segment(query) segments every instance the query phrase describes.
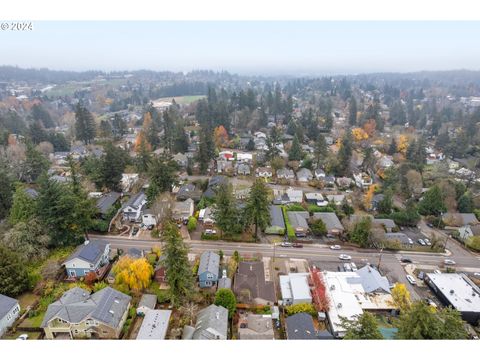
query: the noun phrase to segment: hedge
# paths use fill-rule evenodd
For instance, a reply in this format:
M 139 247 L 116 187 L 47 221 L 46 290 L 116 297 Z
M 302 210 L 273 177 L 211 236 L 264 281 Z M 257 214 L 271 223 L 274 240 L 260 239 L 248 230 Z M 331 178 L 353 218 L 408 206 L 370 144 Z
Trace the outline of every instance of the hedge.
M 287 211 L 285 207 L 282 207 L 282 210 L 286 227 L 286 229 L 287 237 L 292 240 L 296 238 L 295 231 L 290 223 L 289 219 L 287 215 Z

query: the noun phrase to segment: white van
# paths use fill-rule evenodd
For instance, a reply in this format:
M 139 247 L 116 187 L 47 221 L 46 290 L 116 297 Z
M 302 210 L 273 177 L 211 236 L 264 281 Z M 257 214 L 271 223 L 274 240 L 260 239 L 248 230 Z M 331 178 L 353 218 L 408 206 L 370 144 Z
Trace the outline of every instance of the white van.
M 409 275 L 406 275 L 407 280 L 413 285 L 417 284 L 416 283 L 416 281 L 413 276 Z

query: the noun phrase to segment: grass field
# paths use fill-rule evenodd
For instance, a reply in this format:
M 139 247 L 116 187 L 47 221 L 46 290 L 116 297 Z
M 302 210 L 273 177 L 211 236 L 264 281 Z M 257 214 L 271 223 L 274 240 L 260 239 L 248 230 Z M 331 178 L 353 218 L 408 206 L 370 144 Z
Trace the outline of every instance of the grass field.
M 187 105 L 206 97 L 205 95 L 193 95 L 191 96 L 185 96 L 173 97 L 173 98 L 177 104 L 182 105 Z M 168 101 L 168 102 L 172 101 L 172 97 L 166 97 L 155 100 L 156 101 Z

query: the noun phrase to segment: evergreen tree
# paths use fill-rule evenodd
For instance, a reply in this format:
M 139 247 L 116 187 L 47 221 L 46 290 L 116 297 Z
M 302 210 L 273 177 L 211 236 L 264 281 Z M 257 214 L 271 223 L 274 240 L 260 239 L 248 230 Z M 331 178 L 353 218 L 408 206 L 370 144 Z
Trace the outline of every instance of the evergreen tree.
M 350 126 L 356 126 L 357 124 L 357 104 L 356 100 L 354 96 L 352 96 L 350 97 L 349 108 L 349 122 Z
M 149 202 L 153 201 L 157 195 L 163 192 L 170 192 L 173 186 L 177 181 L 177 165 L 172 159 L 170 155 L 166 154 L 163 154 L 159 156 L 152 159 L 148 172 L 150 180 L 150 184 L 147 191 L 147 195 Z
M 55 127 L 55 123 L 51 117 L 50 113 L 41 105 L 37 104 L 33 105 L 31 113 L 34 120 L 37 121 L 41 122 L 44 128 L 51 128 Z
M 446 211 L 446 208 L 442 192 L 439 186 L 435 185 L 428 190 L 424 195 L 422 200 L 420 201 L 418 209 L 419 213 L 423 215 L 432 215 L 439 216 L 441 213 Z
M 387 215 L 391 213 L 393 205 L 393 201 L 392 199 L 393 195 L 391 190 L 389 188 L 384 194 L 384 198 L 378 203 L 377 210 L 380 214 L 387 214 Z
M 458 200 L 457 208 L 460 213 L 471 213 L 474 211 L 475 207 L 473 198 L 471 192 L 465 192 Z
M 27 268 L 27 264 L 22 261 L 18 255 L 14 252 L 1 245 L 0 246 L 0 293 L 6 296 L 15 297 L 21 294 L 29 288 L 30 284 Z
M 99 128 L 100 132 L 100 135 L 105 138 L 110 138 L 112 135 L 112 127 L 109 121 L 105 120 L 101 120 Z
M 127 123 L 126 122 L 119 114 L 115 114 L 112 123 L 113 132 L 116 138 L 118 139 L 123 137 L 128 131 Z
M 104 147 L 105 153 L 101 159 L 100 172 L 100 177 L 102 185 L 111 190 L 120 190 L 119 184 L 121 180 L 124 170 L 126 166 L 129 162 L 129 158 L 127 153 L 123 150 L 115 146 L 111 143 L 107 143 Z
M 81 140 L 86 144 L 90 144 L 95 137 L 96 133 L 95 123 L 94 119 L 92 115 L 80 101 L 76 106 L 75 113 L 75 120 L 76 118 L 75 127 L 76 135 L 77 139 Z
M 238 208 L 237 208 L 233 194 L 231 185 L 223 184 L 219 186 L 216 194 L 216 198 L 214 210 L 214 215 L 217 227 L 222 231 L 222 235 L 230 236 L 241 232 L 242 228 L 241 220 Z
M 316 164 L 317 167 L 324 164 L 326 158 L 328 154 L 328 150 L 325 138 L 322 134 L 319 134 L 315 142 L 314 148 L 314 152 Z
M 184 242 L 175 224 L 171 222 L 168 222 L 164 225 L 162 234 L 164 245 L 161 253 L 165 256 L 163 263 L 166 269 L 166 273 L 167 281 L 170 287 L 169 292 L 171 305 L 175 307 L 190 299 L 194 289 L 192 269 L 191 268 L 188 259 L 188 248 Z
M 260 180 L 256 180 L 252 187 L 251 186 L 249 197 L 247 201 L 246 206 L 244 210 L 244 222 L 247 227 L 251 224 L 255 224 L 255 238 L 258 239 L 258 230 L 259 226 L 263 231 L 270 223 L 269 206 L 270 202 L 268 198 L 268 189 L 266 186 L 264 181 Z
M 347 176 L 350 166 L 350 162 L 352 154 L 352 136 L 351 131 L 347 131 L 343 137 L 340 148 L 338 153 L 337 174 L 341 176 Z
M 42 124 L 38 121 L 35 121 L 29 125 L 29 136 L 31 140 L 34 144 L 38 144 L 44 141 L 48 141 L 48 134 L 45 130 Z
M 175 128 L 174 137 L 173 152 L 176 153 L 184 153 L 188 151 L 188 149 L 189 143 L 187 134 L 184 129 L 184 124 L 180 123 L 182 122 L 177 122 Z
M 0 220 L 6 217 L 12 204 L 13 186 L 13 182 L 7 168 L 6 164 L 0 159 Z
M 26 150 L 25 154 L 26 156 L 25 162 L 23 163 L 21 175 L 20 179 L 26 182 L 35 182 L 42 173 L 48 170 L 49 166 L 49 162 L 42 153 L 39 152 L 31 143 L 27 143 Z
M 298 161 L 302 160 L 304 156 L 303 151 L 301 145 L 297 136 L 295 135 L 294 139 L 293 139 L 291 148 L 289 154 L 289 160 L 292 161 Z
M 393 154 L 397 153 L 397 148 L 398 146 L 396 140 L 393 138 L 391 143 L 390 144 L 389 148 L 387 153 L 390 155 L 395 155 Z
M 26 222 L 35 216 L 35 208 L 36 202 L 31 196 L 27 194 L 25 186 L 18 184 L 16 190 L 13 196 L 13 201 L 8 219 L 9 223 L 13 226 L 20 222 Z
M 147 171 L 151 163 L 152 157 L 147 143 L 144 137 L 142 137 L 137 151 L 136 161 L 136 165 L 139 172 L 142 173 L 148 172 Z

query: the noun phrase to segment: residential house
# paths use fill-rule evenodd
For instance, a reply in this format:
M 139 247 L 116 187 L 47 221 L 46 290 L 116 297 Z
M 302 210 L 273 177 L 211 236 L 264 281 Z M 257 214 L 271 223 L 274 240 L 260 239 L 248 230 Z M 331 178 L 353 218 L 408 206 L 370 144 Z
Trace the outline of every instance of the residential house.
M 396 224 L 395 223 L 392 219 L 373 219 L 372 223 L 376 225 L 379 225 L 383 227 L 387 233 L 391 233 L 393 230 L 397 228 Z
M 119 338 L 124 323 L 128 315 L 128 310 L 130 306 L 131 297 L 120 292 L 110 287 L 107 287 L 92 294 L 82 288 L 76 287 L 65 292 L 60 299 L 49 305 L 41 325 L 44 330 L 46 339 L 63 339 L 82 338 L 87 337 L 109 339 Z
M 117 202 L 121 195 L 120 193 L 116 192 L 111 192 L 104 194 L 96 200 L 96 206 L 102 218 L 106 218 L 112 207 Z
M 247 153 L 238 153 L 237 152 L 236 157 L 237 162 L 242 163 L 246 163 L 251 164 L 253 160 L 253 154 Z
M 212 304 L 206 308 L 198 312 L 197 319 L 195 327 L 185 326 L 182 335 L 182 339 L 205 340 L 226 340 L 228 333 L 228 310 L 223 307 Z
M 219 276 L 219 272 L 220 256 L 216 253 L 212 251 L 204 251 L 200 257 L 200 261 L 198 269 L 198 273 L 199 283 L 200 288 L 206 288 L 216 286 Z
M 296 203 L 301 203 L 303 200 L 303 192 L 304 191 L 291 188 L 288 188 L 286 191 L 286 195 L 288 196 L 289 202 Z
M 195 201 L 199 201 L 200 200 L 202 195 L 202 191 L 199 189 L 193 184 L 183 184 L 179 189 L 176 195 L 176 200 L 179 201 L 184 201 L 189 198 L 190 198 Z
M 147 311 L 150 310 L 154 310 L 156 306 L 157 300 L 157 296 L 154 294 L 143 294 L 137 307 L 136 314 L 142 316 L 146 315 Z
M 208 207 L 203 209 L 199 210 L 199 215 L 198 220 L 202 222 L 205 228 L 212 228 L 215 223 L 215 218 L 214 220 L 212 208 Z
M 272 281 L 267 281 L 265 278 L 265 274 L 264 263 L 261 261 L 243 261 L 239 263 L 237 272 L 234 277 L 234 286 L 233 290 L 239 302 L 248 303 L 252 303 L 262 305 L 273 305 L 276 300 L 274 285 Z
M 314 325 L 312 315 L 302 312 L 287 317 L 285 320 L 285 324 L 287 340 L 313 340 L 317 339 L 316 332 Z
M 234 154 L 232 151 L 222 151 L 219 153 L 219 157 L 220 161 L 233 161 L 235 159 Z
M 372 197 L 371 204 L 371 208 L 373 211 L 377 211 L 379 204 L 384 200 L 385 196 L 384 194 L 376 194 Z
M 295 177 L 295 175 L 292 169 L 284 168 L 277 170 L 276 175 L 278 179 L 280 179 L 293 180 Z
M 273 340 L 274 338 L 273 324 L 271 315 L 255 314 L 249 313 L 245 316 L 240 316 L 239 322 L 238 326 L 239 340 Z
M 15 321 L 16 321 L 20 314 L 20 307 L 19 303 L 16 299 L 0 294 L 0 338 L 4 335 L 8 328 L 12 326 Z
M 217 172 L 220 173 L 232 174 L 233 172 L 233 164 L 231 161 L 223 160 L 217 160 Z
M 305 199 L 307 203 L 319 206 L 321 207 L 326 206 L 328 205 L 328 201 L 324 199 L 323 195 L 319 192 L 308 192 L 310 193 L 305 193 Z
M 307 182 L 313 179 L 313 175 L 311 171 L 309 169 L 305 168 L 302 168 L 297 171 L 297 178 L 299 182 Z
M 345 195 L 341 194 L 336 194 L 338 195 L 326 195 L 326 197 L 330 203 L 332 203 L 338 206 L 342 204 L 346 198 Z
M 309 285 L 310 273 L 291 273 L 287 275 L 280 275 L 279 277 L 281 293 L 282 297 L 283 305 L 294 305 L 304 303 L 312 304 L 312 298 Z
M 224 176 L 220 175 L 215 175 L 210 178 L 209 181 L 207 190 L 205 191 L 203 195 L 207 198 L 215 198 L 217 189 L 222 185 L 224 184 L 228 184 L 228 178 Z
M 477 225 L 467 225 L 463 226 L 458 229 L 459 236 L 458 237 L 459 240 L 464 243 L 468 242 L 471 237 L 476 236 L 480 236 L 480 224 L 475 224 Z
M 350 187 L 352 183 L 352 179 L 347 177 L 338 177 L 340 178 L 336 178 L 336 183 L 338 187 L 338 188 L 342 189 L 346 189 Z
M 343 234 L 344 230 L 344 228 L 337 216 L 334 212 L 316 212 L 312 215 L 314 220 L 321 219 L 325 225 L 327 230 L 328 235 L 335 236 L 339 236 Z
M 326 175 L 323 169 L 321 168 L 317 168 L 316 170 L 315 168 L 314 174 L 315 178 L 319 180 L 323 179 Z
M 361 189 L 364 190 L 368 189 L 373 183 L 372 179 L 368 174 L 364 173 L 358 173 L 353 175 L 355 182 L 356 186 Z
M 285 232 L 285 222 L 283 216 L 282 208 L 280 206 L 274 205 L 270 205 L 269 208 L 270 221 L 270 225 L 266 227 L 265 232 L 267 234 L 272 234 L 283 235 Z
M 137 335 L 136 340 L 164 340 L 166 336 L 168 329 L 172 310 L 147 310 Z
M 477 216 L 473 213 L 454 213 L 448 212 L 444 214 L 443 213 L 442 219 L 446 226 L 453 228 L 459 228 L 463 226 L 470 225 L 475 225 L 480 224 L 476 217 Z
M 148 227 L 155 226 L 157 225 L 157 219 L 155 215 L 152 210 L 148 209 L 147 209 L 143 212 L 142 219 L 142 224 L 143 224 Z
M 187 219 L 192 216 L 193 216 L 194 210 L 194 201 L 190 198 L 182 202 L 175 202 L 172 211 L 172 218 L 176 221 L 181 221 Z
M 186 168 L 188 164 L 188 157 L 186 154 L 182 153 L 178 153 L 173 156 L 173 159 L 177 164 L 180 168 Z
M 141 192 L 131 197 L 123 207 L 122 211 L 124 220 L 134 222 L 139 222 L 141 219 L 142 212 L 147 202 L 147 198 L 144 192 Z
M 66 270 L 67 276 L 72 278 L 83 277 L 90 272 L 98 272 L 104 265 L 108 264 L 109 260 L 110 244 L 103 240 L 94 240 L 90 241 L 86 240 L 85 243 L 77 247 L 73 254 L 62 264 Z
M 288 211 L 287 213 L 288 219 L 295 232 L 296 237 L 305 237 L 307 234 L 309 230 L 308 222 L 307 221 L 309 218 L 309 212 L 307 211 Z
M 237 164 L 237 169 L 236 171 L 238 175 L 249 176 L 251 172 L 250 167 L 248 164 L 244 163 L 241 163 Z
M 271 178 L 273 175 L 272 168 L 270 167 L 260 167 L 256 169 L 256 177 Z
M 324 187 L 329 188 L 334 188 L 335 186 L 335 177 L 332 175 L 327 175 L 320 179 L 321 181 L 322 179 L 324 186 Z

